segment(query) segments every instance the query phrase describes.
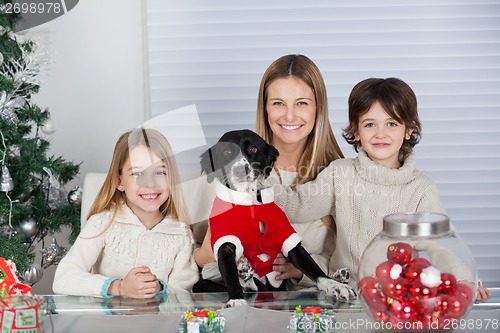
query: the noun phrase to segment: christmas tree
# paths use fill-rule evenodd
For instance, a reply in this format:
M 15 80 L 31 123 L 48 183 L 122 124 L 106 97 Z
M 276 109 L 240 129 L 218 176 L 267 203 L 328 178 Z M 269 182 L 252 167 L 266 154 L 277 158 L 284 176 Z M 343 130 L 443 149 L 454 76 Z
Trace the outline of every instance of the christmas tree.
M 50 142 L 43 137 L 54 132 L 49 110 L 40 108 L 31 101 L 32 95 L 38 92 L 40 83 L 38 77 L 47 57 L 40 49 L 37 43 L 13 32 L 14 25 L 20 18 L 18 14 L 6 13 L 4 4 L 11 1 L 0 0 L 0 157 L 1 161 L 0 184 L 0 257 L 13 260 L 21 277 L 27 272 L 32 272 L 25 281 L 33 285 L 41 275 L 35 271 L 57 263 L 64 254 L 65 249 L 58 246 L 54 239 L 45 249 L 45 238 L 60 231 L 64 225 L 71 228 L 70 244 L 75 239 L 79 231 L 80 216 L 79 197 L 72 191 L 69 200 L 64 185 L 75 177 L 79 171 L 79 164 L 68 162 L 62 158 L 49 155 Z M 34 246 L 42 241 L 42 259 L 40 264 L 34 262 L 35 257 Z

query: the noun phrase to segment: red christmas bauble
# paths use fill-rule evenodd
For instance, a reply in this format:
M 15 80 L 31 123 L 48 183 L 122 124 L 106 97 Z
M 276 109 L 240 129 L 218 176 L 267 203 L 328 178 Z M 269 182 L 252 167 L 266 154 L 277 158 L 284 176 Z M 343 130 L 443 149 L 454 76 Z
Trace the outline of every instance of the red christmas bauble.
M 422 329 L 425 331 L 429 331 L 437 329 L 441 329 L 446 325 L 447 321 L 446 321 L 442 318 L 440 318 L 440 315 L 438 311 L 433 311 L 435 312 L 425 313 L 421 316 Z
M 455 293 L 456 289 L 456 279 L 454 275 L 450 273 L 441 273 L 441 282 L 438 288 L 441 293 L 446 294 L 451 294 Z
M 460 294 L 455 293 L 450 295 L 442 295 L 438 303 L 438 309 L 441 315 L 446 318 L 459 318 L 463 316 L 466 312 L 469 304 L 464 296 Z
M 431 298 L 422 298 L 415 303 L 416 304 L 416 308 L 421 318 L 427 317 L 431 315 L 435 317 L 439 316 L 438 315 L 437 309 L 439 297 L 433 297 Z
M 376 277 L 372 276 L 367 276 L 362 279 L 361 280 L 358 285 L 362 293 L 364 289 L 365 289 L 377 279 Z
M 399 277 L 401 272 L 402 272 L 402 268 L 401 265 L 388 261 L 387 261 L 380 263 L 376 268 L 375 274 L 375 276 L 384 280 L 391 279 L 395 279 Z
M 403 275 L 407 278 L 411 280 L 419 279 L 421 273 L 423 269 L 428 267 L 432 265 L 431 264 L 427 259 L 423 258 L 415 258 L 410 261 L 403 270 Z
M 390 317 L 389 316 L 386 311 L 387 310 L 379 310 L 371 309 L 370 311 L 373 317 L 376 322 L 388 322 Z
M 364 277 L 360 282 L 360 293 L 367 305 L 371 310 L 384 310 L 387 306 L 387 299 L 386 295 L 382 291 L 382 287 L 381 280 L 376 277 Z
M 411 284 L 409 288 L 410 297 L 418 300 L 432 298 L 438 295 L 438 287 L 428 287 L 422 284 L 421 280 L 415 279 Z
M 406 264 L 411 261 L 413 248 L 410 244 L 402 242 L 390 244 L 387 250 L 387 259 L 391 262 L 396 263 L 402 265 Z
M 415 304 L 409 301 L 403 301 L 393 300 L 390 305 L 389 311 L 393 319 L 397 319 L 397 321 L 406 322 L 410 322 L 414 320 L 417 316 L 417 310 Z
M 403 300 L 404 298 L 408 298 L 409 294 L 408 293 L 408 280 L 403 278 L 398 278 L 394 280 L 387 280 L 384 287 L 384 292 L 387 296 L 397 300 Z
M 459 282 L 457 283 L 456 284 L 456 290 L 455 292 L 460 294 L 464 296 L 468 302 L 469 306 L 473 301 L 473 292 L 469 285 L 465 283 Z

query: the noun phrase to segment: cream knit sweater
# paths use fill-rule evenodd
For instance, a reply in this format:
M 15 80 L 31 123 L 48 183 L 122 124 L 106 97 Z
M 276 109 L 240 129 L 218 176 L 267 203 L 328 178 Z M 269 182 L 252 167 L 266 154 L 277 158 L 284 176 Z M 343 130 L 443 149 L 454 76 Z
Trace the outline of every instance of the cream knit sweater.
M 153 274 L 166 283 L 168 287 L 167 292 L 172 292 L 178 289 L 190 290 L 192 286 L 198 279 L 198 269 L 192 257 L 192 253 L 194 241 L 190 229 L 183 223 L 166 217 L 150 231 L 144 226 L 127 206 L 123 204 L 114 220 L 111 221 L 112 211 L 105 211 L 93 216 L 87 221 L 78 238 L 58 266 L 54 277 L 53 288 L 54 293 L 82 296 L 91 296 L 100 297 L 105 296 L 111 278 L 124 278 L 132 268 L 144 265 L 150 268 Z
M 362 149 L 355 159 L 339 159 L 334 161 L 318 175 L 315 180 L 292 188 L 275 186 L 275 201 L 286 213 L 291 222 L 295 223 L 317 219 L 328 214 L 332 215 L 336 221 L 337 231 L 336 247 L 329 264 L 329 272 L 333 273 L 339 268 L 347 267 L 351 273 L 350 284 L 353 288 L 357 288 L 357 272 L 360 259 L 365 248 L 372 239 L 382 230 L 382 219 L 385 215 L 398 212 L 417 211 L 444 213 L 437 188 L 431 180 L 416 169 L 416 160 L 414 154 L 410 154 L 405 160 L 403 166 L 398 169 L 393 169 L 385 167 L 372 161 Z

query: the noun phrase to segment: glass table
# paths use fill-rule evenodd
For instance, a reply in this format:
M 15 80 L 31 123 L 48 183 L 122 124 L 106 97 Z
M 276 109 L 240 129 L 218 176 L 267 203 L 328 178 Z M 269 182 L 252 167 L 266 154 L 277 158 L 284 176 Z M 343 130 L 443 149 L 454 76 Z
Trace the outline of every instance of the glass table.
M 116 315 L 125 314 L 149 314 L 172 313 L 183 313 L 187 310 L 200 309 L 207 307 L 222 309 L 227 301 L 227 293 L 186 293 L 184 294 L 170 294 L 166 296 L 145 300 L 140 300 L 116 297 L 106 299 L 91 297 L 84 297 L 60 295 L 44 295 L 45 301 L 45 311 L 49 314 L 64 314 L 75 313 Z M 254 308 L 284 311 L 293 311 L 299 304 L 303 307 L 310 306 L 319 306 L 325 309 L 332 309 L 336 312 L 362 312 L 363 310 L 359 300 L 339 301 L 332 297 L 325 296 L 324 292 L 313 291 L 290 292 L 263 292 L 246 294 L 246 300 L 249 306 Z M 475 302 L 473 309 L 479 310 L 500 309 L 500 288 L 491 288 L 493 296 L 484 302 Z
M 99 313 L 112 315 L 127 314 L 183 313 L 187 310 L 198 309 L 209 307 L 216 309 L 224 308 L 227 301 L 227 293 L 189 293 L 184 294 L 170 294 L 166 296 L 158 296 L 152 299 L 144 300 L 116 297 L 105 299 L 93 297 L 70 296 L 64 295 L 44 295 L 45 303 L 45 312 L 52 314 L 80 313 L 93 314 Z M 263 292 L 246 294 L 246 300 L 249 306 L 262 309 L 268 309 L 282 311 L 293 311 L 299 304 L 303 307 L 310 306 L 319 306 L 326 309 L 333 309 L 337 311 L 351 311 L 358 312 L 362 311 L 360 300 L 339 301 L 332 297 L 325 296 L 324 292 L 314 291 L 308 291 L 292 292 Z
M 74 333 L 103 332 L 108 333 L 137 332 L 146 333 L 169 332 L 178 332 L 180 320 L 187 310 L 194 310 L 208 307 L 219 309 L 226 322 L 226 333 L 284 332 L 289 333 L 290 314 L 299 304 L 303 307 L 318 306 L 324 309 L 332 309 L 335 313 L 335 333 L 349 332 L 379 332 L 363 310 L 358 300 L 346 301 L 339 301 L 318 291 L 301 291 L 299 292 L 274 292 L 246 293 L 246 299 L 249 306 L 245 306 L 226 309 L 224 307 L 227 301 L 227 293 L 181 293 L 145 300 L 138 300 L 120 297 L 106 298 L 82 297 L 59 295 L 44 295 L 44 325 L 45 333 L 54 333 L 69 332 Z M 453 329 L 454 333 L 477 331 L 487 333 L 500 331 L 500 288 L 491 288 L 493 296 L 484 302 L 476 303 L 465 319 L 461 319 L 459 327 Z

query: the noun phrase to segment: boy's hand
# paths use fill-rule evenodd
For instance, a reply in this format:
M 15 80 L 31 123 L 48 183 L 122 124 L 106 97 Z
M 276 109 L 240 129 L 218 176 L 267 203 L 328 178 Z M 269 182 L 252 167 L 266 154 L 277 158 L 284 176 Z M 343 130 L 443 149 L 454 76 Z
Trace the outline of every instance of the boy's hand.
M 486 288 L 481 285 L 478 286 L 478 291 L 476 299 L 476 301 L 480 301 L 485 300 L 490 297 L 492 296 L 491 292 Z

